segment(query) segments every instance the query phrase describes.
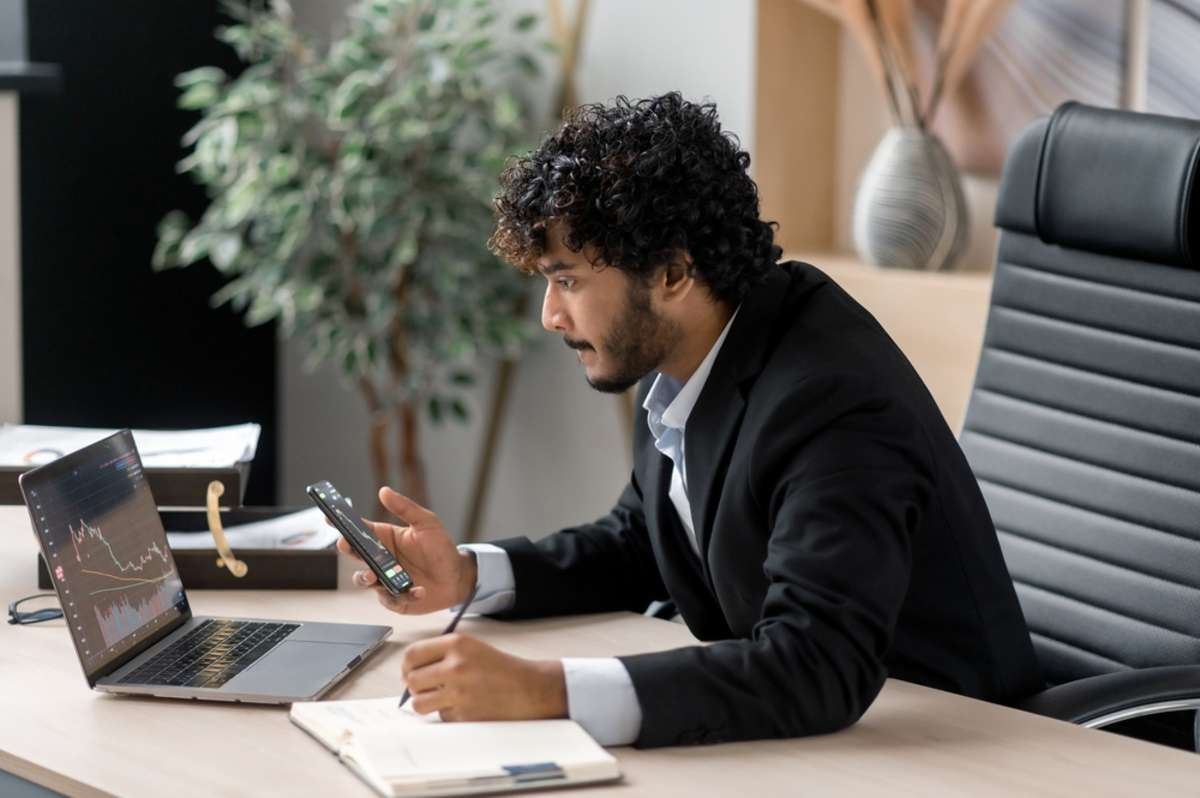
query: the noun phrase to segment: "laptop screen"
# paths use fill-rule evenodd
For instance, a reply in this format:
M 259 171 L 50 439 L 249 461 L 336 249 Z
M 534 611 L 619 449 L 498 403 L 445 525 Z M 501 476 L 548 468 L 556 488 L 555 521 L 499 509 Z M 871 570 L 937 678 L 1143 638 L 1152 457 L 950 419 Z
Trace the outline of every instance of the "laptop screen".
M 21 485 L 41 547 L 84 669 L 90 677 L 172 623 L 187 611 L 186 596 L 130 431 L 123 430 L 22 476 Z

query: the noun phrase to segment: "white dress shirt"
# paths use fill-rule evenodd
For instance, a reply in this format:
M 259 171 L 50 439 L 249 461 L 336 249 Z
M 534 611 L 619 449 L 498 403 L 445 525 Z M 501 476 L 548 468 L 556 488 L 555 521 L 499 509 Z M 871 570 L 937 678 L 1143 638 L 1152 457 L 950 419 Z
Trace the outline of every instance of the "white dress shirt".
M 563 658 L 569 715 L 603 746 L 629 745 L 636 740 L 641 726 L 642 714 L 631 679 L 624 665 L 615 657 L 599 658 Z M 736 315 L 736 311 L 697 369 L 684 384 L 662 373 L 657 376 L 643 404 L 648 414 L 647 421 L 657 449 L 673 461 L 669 496 L 694 550 L 699 553 L 687 491 L 687 478 L 684 454 L 684 434 L 687 420 L 701 392 Z M 485 614 L 502 612 L 515 604 L 515 579 L 506 551 L 490 544 L 467 544 L 458 548 L 474 552 L 478 568 L 477 597 L 468 610 Z

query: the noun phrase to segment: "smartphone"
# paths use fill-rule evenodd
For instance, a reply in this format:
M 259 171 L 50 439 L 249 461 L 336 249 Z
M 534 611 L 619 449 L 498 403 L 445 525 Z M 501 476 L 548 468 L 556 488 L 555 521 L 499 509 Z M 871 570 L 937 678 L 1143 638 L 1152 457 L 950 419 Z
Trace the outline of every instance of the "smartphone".
M 408 590 L 412 585 L 411 577 L 400 565 L 392 554 L 379 540 L 372 531 L 361 522 L 359 514 L 355 512 L 349 499 L 327 480 L 307 486 L 306 492 L 376 575 L 380 583 L 393 595 L 398 595 Z

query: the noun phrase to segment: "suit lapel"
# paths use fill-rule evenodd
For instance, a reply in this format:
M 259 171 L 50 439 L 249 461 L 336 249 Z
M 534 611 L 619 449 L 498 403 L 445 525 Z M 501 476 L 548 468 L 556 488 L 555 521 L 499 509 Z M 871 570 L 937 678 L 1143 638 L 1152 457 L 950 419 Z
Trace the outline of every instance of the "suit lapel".
M 669 502 L 666 486 L 670 477 L 669 460 L 651 444 L 643 447 L 641 472 L 645 475 L 644 486 L 642 492 L 645 518 L 650 528 L 652 535 L 657 531 L 659 537 L 665 537 L 667 533 L 663 514 Z
M 784 268 L 777 268 L 744 300 L 686 424 L 685 443 L 689 502 L 705 575 L 711 581 L 706 555 L 713 521 L 733 446 L 745 409 L 745 386 L 760 372 L 774 338 L 772 333 L 790 281 Z
M 679 568 L 681 579 L 690 584 L 694 578 L 702 578 L 704 571 L 695 552 L 686 538 L 687 534 L 669 497 L 669 488 L 673 467 L 671 460 L 651 445 L 645 448 L 640 471 L 644 475 L 643 504 L 645 516 L 652 538 L 652 545 L 661 553 L 660 566 L 664 571 Z M 682 598 L 672 593 L 677 602 Z M 685 571 L 691 571 L 691 576 L 686 576 Z

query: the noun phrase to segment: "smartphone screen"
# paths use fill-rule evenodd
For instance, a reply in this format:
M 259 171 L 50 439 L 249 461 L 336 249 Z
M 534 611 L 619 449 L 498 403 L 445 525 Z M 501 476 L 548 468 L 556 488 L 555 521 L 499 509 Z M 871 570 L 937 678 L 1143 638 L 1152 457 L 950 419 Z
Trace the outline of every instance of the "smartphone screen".
M 352 546 L 369 565 L 385 587 L 393 594 L 401 593 L 411 587 L 411 578 L 403 569 L 392 554 L 362 522 L 347 498 L 327 480 L 308 486 L 306 491 L 316 504 L 321 508 Z

